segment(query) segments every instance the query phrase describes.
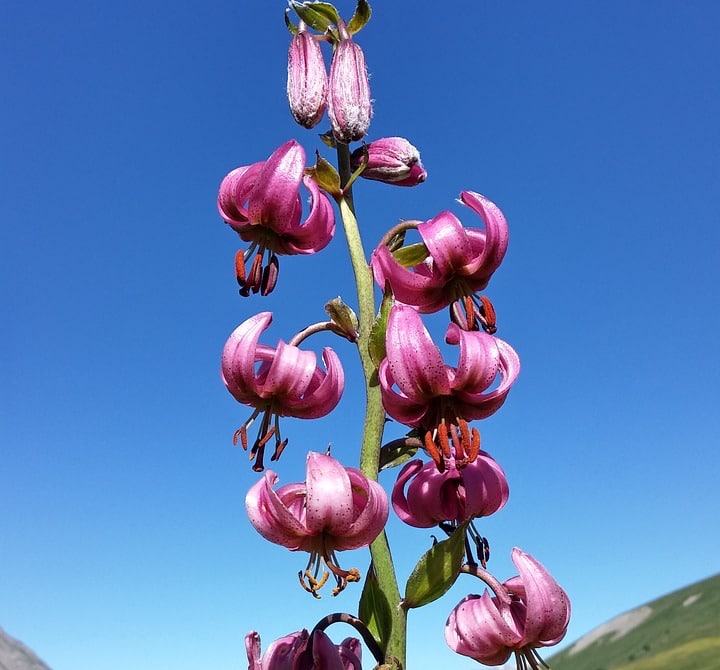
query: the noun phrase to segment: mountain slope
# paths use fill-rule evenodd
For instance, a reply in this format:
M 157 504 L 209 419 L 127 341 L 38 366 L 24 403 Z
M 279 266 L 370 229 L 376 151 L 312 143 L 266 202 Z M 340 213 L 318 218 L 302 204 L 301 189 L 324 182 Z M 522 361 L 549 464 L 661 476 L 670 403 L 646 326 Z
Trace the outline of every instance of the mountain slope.
M 669 594 L 621 615 L 590 632 L 568 648 L 547 660 L 554 670 L 720 670 L 720 574 Z
M 50 670 L 50 668 L 44 663 L 26 646 L 6 633 L 0 627 L 0 670 Z

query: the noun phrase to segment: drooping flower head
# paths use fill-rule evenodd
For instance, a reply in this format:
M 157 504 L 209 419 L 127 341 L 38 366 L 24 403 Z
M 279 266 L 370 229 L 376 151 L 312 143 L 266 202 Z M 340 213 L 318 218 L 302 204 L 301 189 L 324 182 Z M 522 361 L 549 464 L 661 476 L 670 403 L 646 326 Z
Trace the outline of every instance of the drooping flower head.
M 462 191 L 459 201 L 477 213 L 485 224 L 484 229 L 466 228 L 452 212 L 445 211 L 416 227 L 427 250 L 427 258 L 409 268 L 399 263 L 385 244 L 378 245 L 372 256 L 371 263 L 376 282 L 383 290 L 388 284 L 397 301 L 413 306 L 422 313 L 433 313 L 458 301 L 473 314 L 475 309 L 480 310 L 480 305 L 472 299 L 476 292 L 484 289 L 505 255 L 508 242 L 508 228 L 504 215 L 496 205 L 480 194 L 470 191 Z M 463 322 L 455 316 L 456 322 Z
M 325 112 L 327 99 L 328 78 L 320 45 L 316 38 L 308 31 L 305 23 L 301 20 L 298 29 L 291 40 L 288 56 L 288 67 L 287 94 L 290 107 L 293 116 L 298 123 L 306 128 L 311 128 L 318 124 Z
M 481 451 L 470 460 L 456 460 L 454 450 L 452 456 L 445 460 L 442 472 L 434 462 L 424 462 L 416 458 L 407 463 L 400 472 L 392 491 L 392 505 L 397 515 L 403 522 L 415 527 L 426 528 L 447 522 L 457 525 L 467 520 L 491 515 L 503 507 L 509 497 L 509 488 L 505 474 L 499 464 L 486 452 Z
M 360 577 L 358 569 L 343 570 L 339 565 L 335 552 L 368 546 L 382 530 L 388 517 L 389 508 L 386 494 L 377 482 L 370 480 L 357 469 L 344 467 L 335 459 L 327 455 L 310 452 L 307 457 L 305 482 L 285 485 L 276 491 L 272 488 L 279 478 L 270 469 L 249 491 L 246 497 L 246 508 L 250 522 L 262 536 L 293 551 L 308 551 L 310 556 L 305 570 L 298 573 L 304 588 L 315 596 L 332 573 L 336 583 L 333 596 L 344 589 L 348 582 L 358 581 Z
M 469 595 L 459 603 L 451 613 L 446 623 L 445 636 L 447 643 L 455 652 L 472 658 L 486 665 L 500 665 L 506 662 L 512 653 L 516 654 L 517 668 L 538 670 L 544 664 L 537 655 L 536 648 L 554 645 L 561 641 L 566 633 L 570 618 L 571 606 L 566 593 L 539 562 L 527 553 L 514 548 L 511 557 L 520 574 L 502 584 L 506 594 L 491 596 L 487 589 L 481 596 Z
M 363 147 L 356 149 L 351 155 L 351 166 L 354 171 L 364 162 L 367 151 L 367 163 L 360 177 L 399 186 L 415 186 L 425 181 L 427 174 L 420 160 L 420 155 L 418 150 L 403 137 L 389 137 L 376 140 Z
M 338 142 L 348 143 L 362 139 L 368 131 L 372 112 L 368 74 L 363 50 L 352 38 L 348 32 L 344 23 L 340 20 L 337 26 L 341 38 L 335 47 L 331 63 L 329 79 L 328 112 L 334 136 Z
M 255 460 L 253 470 L 262 471 L 264 447 L 274 436 L 275 450 L 271 460 L 277 460 L 286 444 L 280 437 L 279 417 L 286 416 L 309 419 L 325 416 L 337 405 L 344 389 L 344 374 L 338 355 L 329 347 L 324 348 L 322 356 L 326 371 L 318 367 L 315 353 L 302 350 L 296 346 L 280 341 L 276 348 L 258 343 L 259 337 L 272 321 L 272 312 L 262 312 L 248 319 L 234 330 L 223 349 L 221 370 L 224 383 L 232 395 L 241 403 L 254 408 L 254 412 L 235 435 L 242 440 L 243 447 L 247 449 L 247 430 L 257 417 L 262 414 L 261 429 L 249 455 Z
M 247 670 L 361 670 L 361 646 L 358 638 L 347 638 L 339 645 L 335 645 L 323 631 L 317 630 L 310 634 L 304 629 L 285 636 L 271 643 L 261 657 L 261 645 L 260 636 L 254 630 L 244 637 L 249 665 Z
M 242 296 L 261 291 L 264 296 L 273 290 L 277 279 L 278 264 L 277 255 L 312 254 L 324 248 L 331 240 L 336 227 L 331 203 L 310 176 L 305 176 L 305 151 L 295 140 L 290 140 L 277 149 L 267 160 L 233 170 L 221 182 L 218 198 L 218 207 L 221 217 L 251 246 L 236 256 L 236 273 Z M 304 221 L 300 187 L 301 182 L 309 190 L 311 199 L 310 211 Z M 245 267 L 245 263 L 254 254 L 254 259 L 249 271 Z M 263 267 L 263 257 L 268 261 Z
M 447 329 L 445 340 L 448 344 L 459 345 L 458 367 L 447 366 L 415 308 L 397 303 L 391 310 L 386 331 L 386 355 L 379 367 L 378 374 L 384 408 L 390 417 L 410 427 L 418 429 L 425 437 L 426 447 L 430 441 L 439 443 L 441 452 L 447 453 L 447 440 L 453 440 L 453 425 L 460 431 L 459 439 L 469 448 L 465 422 L 490 416 L 502 406 L 520 370 L 519 358 L 513 348 L 502 340 L 482 331 L 465 331 L 452 322 Z M 471 436 L 469 445 L 480 440 Z

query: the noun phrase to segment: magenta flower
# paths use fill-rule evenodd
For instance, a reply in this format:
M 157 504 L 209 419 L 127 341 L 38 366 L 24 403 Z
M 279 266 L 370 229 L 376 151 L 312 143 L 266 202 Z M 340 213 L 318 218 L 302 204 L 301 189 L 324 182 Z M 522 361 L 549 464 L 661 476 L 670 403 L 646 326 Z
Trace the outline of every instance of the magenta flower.
M 307 128 L 311 128 L 318 124 L 322 118 L 326 109 L 328 78 L 320 45 L 316 38 L 308 31 L 305 23 L 301 21 L 298 28 L 298 32 L 292 37 L 288 55 L 288 66 L 287 95 L 291 111 L 296 121 L 301 125 Z
M 383 403 L 386 411 L 392 418 L 408 426 L 419 429 L 442 440 L 453 425 L 461 426 L 461 422 L 488 417 L 501 407 L 520 370 L 519 357 L 509 344 L 482 331 L 466 331 L 451 323 L 447 330 L 445 340 L 448 344 L 459 345 L 459 358 L 457 367 L 448 366 L 425 328 L 417 311 L 406 305 L 397 304 L 391 309 L 386 332 L 386 358 L 381 362 L 378 372 Z M 499 376 L 498 386 L 492 386 Z
M 511 654 L 515 652 L 518 668 L 535 670 L 545 665 L 534 650 L 538 647 L 551 646 L 561 641 L 566 633 L 570 618 L 571 607 L 568 596 L 541 564 L 531 556 L 516 548 L 512 552 L 512 559 L 520 574 L 502 584 L 506 592 L 503 597 L 491 596 L 486 589 L 482 596 L 469 595 L 459 603 L 451 613 L 446 623 L 445 636 L 447 643 L 455 652 L 472 658 L 486 665 L 500 665 L 506 662 Z
M 336 582 L 335 595 L 345 588 L 348 582 L 358 581 L 360 577 L 358 569 L 343 570 L 338 563 L 335 552 L 368 546 L 383 529 L 389 513 L 387 496 L 379 484 L 367 478 L 357 469 L 344 467 L 335 459 L 327 455 L 311 452 L 307 455 L 306 482 L 286 485 L 274 491 L 272 487 L 279 479 L 271 470 L 250 489 L 246 497 L 246 508 L 250 522 L 262 536 L 293 551 L 306 551 L 311 554 L 306 568 L 298 574 L 303 587 L 315 596 L 332 572 Z
M 218 208 L 222 218 L 251 246 L 236 258 L 236 270 L 242 296 L 261 291 L 264 296 L 274 288 L 277 276 L 277 255 L 312 254 L 324 248 L 331 240 L 336 227 L 331 203 L 312 178 L 304 175 L 305 165 L 305 151 L 296 141 L 290 140 L 277 149 L 267 160 L 233 170 L 222 181 L 218 197 Z M 303 210 L 300 189 L 301 181 L 309 191 L 311 198 L 310 212 L 302 222 Z M 253 253 L 255 258 L 248 273 L 245 269 L 245 263 Z M 263 267 L 263 256 L 267 256 L 267 264 Z
M 361 646 L 358 638 L 347 638 L 339 645 L 334 645 L 330 639 L 323 631 L 317 630 L 310 634 L 304 629 L 283 637 L 271 643 L 264 654 L 260 655 L 261 643 L 258 633 L 253 631 L 244 638 L 249 665 L 247 670 L 361 670 Z
M 427 174 L 421 163 L 419 151 L 403 137 L 390 137 L 373 141 L 364 148 L 360 147 L 351 153 L 351 165 L 354 171 L 363 163 L 366 149 L 368 160 L 366 166 L 361 174 L 363 178 L 380 181 L 397 186 L 415 186 L 425 181 Z
M 250 453 L 251 459 L 255 459 L 254 471 L 262 471 L 265 444 L 275 437 L 275 451 L 271 459 L 276 461 L 288 441 L 281 441 L 278 417 L 285 416 L 307 419 L 325 416 L 337 405 L 344 389 L 344 374 L 339 358 L 331 348 L 323 348 L 322 358 L 327 372 L 318 367 L 315 353 L 301 350 L 296 346 L 280 341 L 275 349 L 258 343 L 260 335 L 272 321 L 271 312 L 262 312 L 245 321 L 233 331 L 223 349 L 221 370 L 224 383 L 232 395 L 241 403 L 254 408 L 252 415 L 235 434 L 241 438 L 243 447 L 247 449 L 247 429 L 262 412 L 263 417 L 259 434 Z
M 467 520 L 491 515 L 503 507 L 507 501 L 509 492 L 506 476 L 499 464 L 486 452 L 480 451 L 472 461 L 463 463 L 456 460 L 454 456 L 446 461 L 444 471 L 439 471 L 435 462 L 423 462 L 418 459 L 412 460 L 402 468 L 392 491 L 392 506 L 399 518 L 405 523 L 414 527 L 427 528 L 446 522 L 460 524 Z
M 410 268 L 403 267 L 382 243 L 373 253 L 371 263 L 376 282 L 382 289 L 388 283 L 396 300 L 414 306 L 422 313 L 432 313 L 485 288 L 494 272 L 499 266 L 506 252 L 508 241 L 508 230 L 505 217 L 497 206 L 480 194 L 469 191 L 462 191 L 460 201 L 480 216 L 486 229 L 464 228 L 456 216 L 448 211 L 442 212 L 432 219 L 418 225 L 417 229 L 427 249 L 428 255 L 425 260 Z
M 341 21 L 338 25 L 341 39 L 337 44 L 332 58 L 329 79 L 328 112 L 334 136 L 338 142 L 347 143 L 360 140 L 366 135 L 372 114 L 369 83 L 364 53 L 360 46 L 354 42 Z

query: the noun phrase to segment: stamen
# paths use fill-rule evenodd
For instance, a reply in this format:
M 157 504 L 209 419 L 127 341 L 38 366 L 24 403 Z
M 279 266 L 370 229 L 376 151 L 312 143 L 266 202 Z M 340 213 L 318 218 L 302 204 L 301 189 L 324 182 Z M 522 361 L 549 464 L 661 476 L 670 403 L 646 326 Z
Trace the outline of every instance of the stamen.
M 461 467 L 465 465 L 466 461 L 464 447 L 465 436 L 461 428 L 459 431 L 457 425 L 451 424 L 451 434 L 454 451 L 455 461 L 457 467 Z
M 240 286 L 244 286 L 246 277 L 245 270 L 245 260 L 243 251 L 239 250 L 235 256 L 235 269 L 237 281 Z
M 475 311 L 473 303 L 471 296 L 465 296 L 464 300 L 466 319 L 466 330 L 470 331 L 477 330 L 477 321 L 475 315 Z
M 489 334 L 493 334 L 497 332 L 496 322 L 497 318 L 495 309 L 490 300 L 487 296 L 480 296 L 479 314 L 478 318 L 482 326 L 483 330 Z
M 437 439 L 439 443 L 441 451 L 443 455 L 446 459 L 450 459 L 452 455 L 448 433 L 444 419 L 442 419 L 438 427 L 437 432 Z
M 479 454 L 481 441 L 481 437 L 479 431 L 476 427 L 473 427 L 471 434 L 470 447 L 468 451 L 468 462 L 470 463 L 474 462 L 477 458 Z
M 259 292 L 262 276 L 262 253 L 258 252 L 255 256 L 249 275 L 247 285 L 252 290 L 253 294 Z
M 273 291 L 276 285 L 279 271 L 279 262 L 276 254 L 272 253 L 270 256 L 268 264 L 263 270 L 260 285 L 260 292 L 262 296 L 267 296 Z
M 444 472 L 444 461 L 434 441 L 433 440 L 431 431 L 427 431 L 424 436 L 424 445 L 427 452 L 432 459 L 434 461 L 439 472 Z

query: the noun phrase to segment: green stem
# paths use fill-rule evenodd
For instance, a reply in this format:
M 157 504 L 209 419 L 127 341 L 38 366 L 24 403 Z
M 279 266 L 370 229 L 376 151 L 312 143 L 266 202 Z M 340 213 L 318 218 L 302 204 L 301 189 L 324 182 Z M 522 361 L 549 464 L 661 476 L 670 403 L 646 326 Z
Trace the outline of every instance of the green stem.
M 368 344 L 376 313 L 373 277 L 362 243 L 353 204 L 352 189 L 348 188 L 338 201 L 357 289 L 359 329 L 357 344 L 365 380 L 366 394 L 366 412 L 360 459 L 360 469 L 367 477 L 378 481 L 379 459 L 385 420 L 385 413 L 382 403 L 376 368 L 370 355 Z M 379 587 L 387 599 L 391 616 L 391 630 L 386 649 L 386 657 L 396 657 L 404 668 L 406 661 L 406 611 L 399 606 L 401 599 L 391 553 L 384 530 L 371 545 L 370 551 Z M 337 148 L 341 184 L 346 185 L 351 173 L 349 145 L 338 143 Z

